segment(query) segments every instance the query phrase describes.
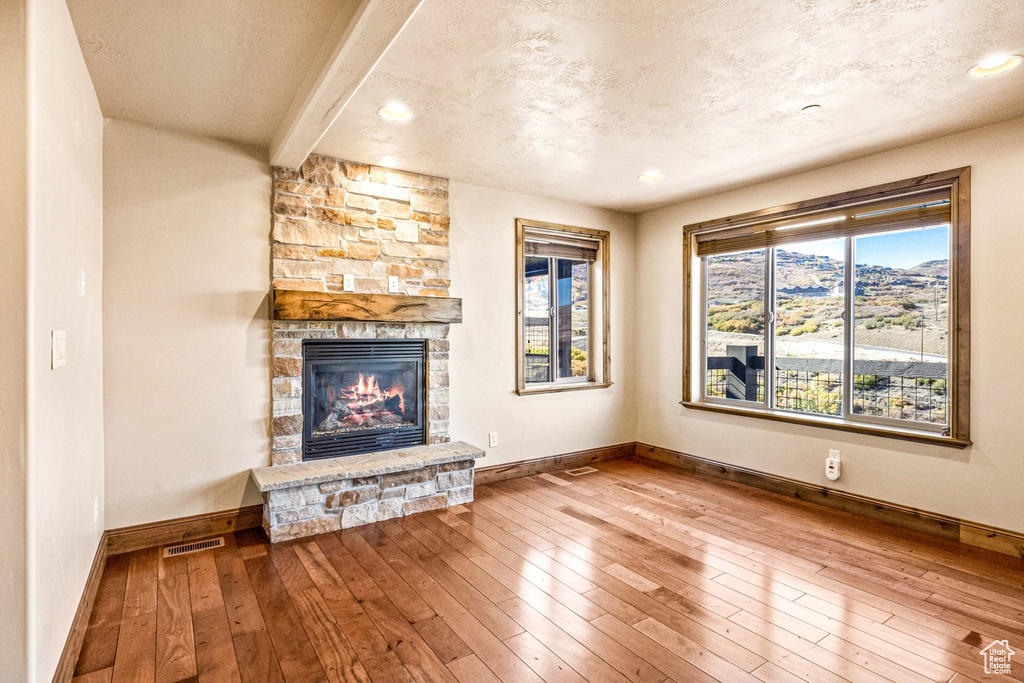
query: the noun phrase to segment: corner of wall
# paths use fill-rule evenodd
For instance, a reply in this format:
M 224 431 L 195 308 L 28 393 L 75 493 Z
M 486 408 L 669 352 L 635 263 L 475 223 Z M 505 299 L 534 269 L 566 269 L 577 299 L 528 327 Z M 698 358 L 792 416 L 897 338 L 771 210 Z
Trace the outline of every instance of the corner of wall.
M 640 296 L 639 278 L 641 262 L 639 244 L 640 214 L 634 213 L 630 214 L 632 224 L 631 236 L 632 240 L 632 272 L 637 275 L 633 280 L 632 300 L 629 305 L 633 318 L 630 327 L 631 367 L 632 379 L 628 396 L 628 400 L 632 406 L 631 423 L 631 439 L 634 443 L 639 441 L 641 408 L 640 403 L 640 389 L 641 385 L 638 368 L 639 356 L 640 327 L 637 323 L 637 313 Z
M 238 508 L 261 502 L 259 492 L 248 486 L 250 468 L 265 465 L 270 448 L 271 324 L 267 305 L 270 288 L 271 170 L 265 149 L 109 118 L 104 121 L 103 216 L 103 312 L 106 516 L 108 529 Z M 153 420 L 151 416 L 165 414 L 171 405 L 175 420 Z
M 28 680 L 50 680 L 60 658 L 103 532 L 101 505 L 104 497 L 102 383 L 102 113 L 66 3 L 61 0 L 34 0 L 25 6 L 27 115 L 26 120 L 27 245 L 26 262 L 26 508 L 27 524 L 26 575 Z M 67 365 L 52 369 L 50 359 L 51 333 L 58 330 L 67 333 Z

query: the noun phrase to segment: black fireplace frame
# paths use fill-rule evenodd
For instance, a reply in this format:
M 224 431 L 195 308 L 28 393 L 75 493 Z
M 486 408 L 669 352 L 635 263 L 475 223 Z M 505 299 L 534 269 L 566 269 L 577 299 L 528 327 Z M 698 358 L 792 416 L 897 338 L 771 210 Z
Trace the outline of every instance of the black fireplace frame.
M 302 400 L 303 421 L 302 438 L 302 461 L 357 455 L 363 453 L 396 449 L 427 444 L 428 422 L 427 385 L 429 377 L 427 339 L 307 339 L 302 342 L 303 367 L 302 374 L 303 389 Z M 417 413 L 415 425 L 392 428 L 369 429 L 327 436 L 314 436 L 312 432 L 315 394 L 313 383 L 313 369 L 318 364 L 359 361 L 379 363 L 415 361 L 417 365 L 416 374 L 421 380 L 417 386 Z

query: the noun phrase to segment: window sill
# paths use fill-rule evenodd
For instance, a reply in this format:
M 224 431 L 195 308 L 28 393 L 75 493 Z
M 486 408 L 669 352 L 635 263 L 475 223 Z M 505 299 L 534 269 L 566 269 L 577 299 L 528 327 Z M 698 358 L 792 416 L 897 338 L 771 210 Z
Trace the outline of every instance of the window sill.
M 852 432 L 856 433 L 904 440 L 962 449 L 972 444 L 969 438 L 954 438 L 930 432 L 896 428 L 846 421 L 839 418 L 819 417 L 803 417 L 785 413 L 741 407 L 734 407 L 715 404 L 680 400 L 680 404 L 686 408 L 765 419 L 793 424 Z
M 523 388 L 517 389 L 516 393 L 519 395 L 526 395 L 563 392 L 606 388 L 612 386 L 613 382 L 581 382 L 577 383 L 563 383 L 565 384 L 554 383 L 540 384 Z

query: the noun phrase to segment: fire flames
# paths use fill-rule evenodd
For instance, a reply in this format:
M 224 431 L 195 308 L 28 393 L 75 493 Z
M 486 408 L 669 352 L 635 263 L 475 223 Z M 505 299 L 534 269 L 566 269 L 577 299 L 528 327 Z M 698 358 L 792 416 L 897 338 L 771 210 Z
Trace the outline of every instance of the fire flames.
M 351 386 L 337 388 L 333 385 L 328 386 L 325 393 L 326 403 L 326 413 L 315 430 L 314 434 L 331 434 L 362 429 L 397 428 L 406 423 L 406 403 L 404 395 L 405 387 L 401 382 L 393 382 L 385 389 L 374 375 L 366 375 L 359 373 L 357 382 Z
M 406 409 L 404 397 L 404 388 L 400 385 L 395 385 L 383 390 L 375 376 L 371 374 L 367 379 L 361 372 L 356 384 L 340 390 L 337 396 L 334 392 L 333 387 L 329 387 L 327 395 L 329 405 L 333 404 L 337 399 L 344 400 L 350 409 L 355 410 L 376 404 L 382 404 L 386 401 L 396 396 L 399 398 L 399 412 L 404 413 Z

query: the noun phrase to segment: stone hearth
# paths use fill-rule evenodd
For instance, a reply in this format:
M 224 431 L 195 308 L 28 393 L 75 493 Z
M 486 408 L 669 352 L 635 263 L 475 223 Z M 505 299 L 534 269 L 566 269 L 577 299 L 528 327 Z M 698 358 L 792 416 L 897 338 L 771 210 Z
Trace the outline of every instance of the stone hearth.
M 453 442 L 344 457 L 252 469 L 251 477 L 264 496 L 264 528 L 272 543 L 390 519 L 430 510 L 439 509 L 473 501 L 474 460 L 484 456 L 484 451 L 464 442 Z

